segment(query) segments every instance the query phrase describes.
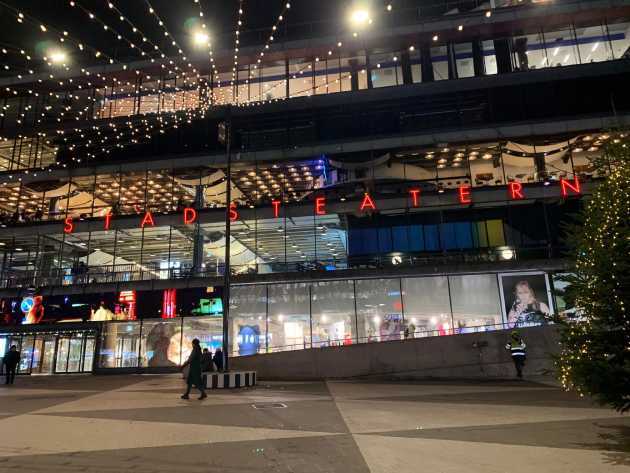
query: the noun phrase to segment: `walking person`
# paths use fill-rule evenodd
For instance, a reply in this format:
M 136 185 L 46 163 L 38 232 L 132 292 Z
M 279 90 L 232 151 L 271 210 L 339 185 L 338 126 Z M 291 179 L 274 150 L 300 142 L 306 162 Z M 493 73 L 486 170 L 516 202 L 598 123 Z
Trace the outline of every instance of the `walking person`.
M 223 372 L 224 360 L 222 351 L 220 347 L 215 351 L 214 357 L 213 355 L 213 360 L 218 372 Z
M 523 378 L 523 368 L 525 364 L 526 356 L 526 345 L 520 335 L 517 331 L 512 331 L 510 339 L 506 345 L 505 348 L 511 352 L 511 356 L 515 366 L 518 378 L 521 379 Z
M 185 394 L 180 397 L 183 399 L 189 399 L 190 392 L 193 386 L 197 387 L 201 394 L 199 400 L 205 399 L 207 396 L 204 389 L 202 375 L 201 363 L 202 357 L 202 353 L 199 340 L 195 338 L 192 342 L 192 351 L 187 361 L 182 365 L 182 369 L 188 366 L 189 370 L 187 378 L 187 389 Z
M 12 345 L 8 353 L 4 357 L 3 362 L 6 367 L 6 380 L 5 384 L 10 385 L 14 384 L 14 381 L 17 367 L 20 361 L 21 354 L 17 349 L 16 345 Z

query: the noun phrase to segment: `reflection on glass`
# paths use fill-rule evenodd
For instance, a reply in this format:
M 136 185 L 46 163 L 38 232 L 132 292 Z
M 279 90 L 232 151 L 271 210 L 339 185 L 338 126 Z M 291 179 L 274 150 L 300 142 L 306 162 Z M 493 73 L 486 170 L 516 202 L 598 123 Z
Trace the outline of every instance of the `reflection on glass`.
M 245 356 L 266 352 L 266 314 L 267 308 L 266 289 L 265 285 L 232 287 L 230 297 L 230 318 L 229 331 L 230 351 L 231 355 Z
M 31 362 L 33 355 L 33 350 L 34 336 L 25 336 L 22 340 L 22 346 L 20 362 L 18 369 L 18 372 L 23 373 L 31 373 Z
M 66 337 L 60 337 L 58 341 L 55 370 L 58 373 L 62 373 L 67 371 L 68 360 L 70 339 Z
M 162 321 L 144 321 L 142 325 L 141 345 L 140 354 L 140 366 L 145 367 L 174 367 L 181 364 L 181 319 L 173 319 Z
M 349 345 L 356 342 L 356 326 L 353 281 L 348 281 L 315 282 L 311 287 L 311 300 L 313 340 L 313 346 L 318 347 L 338 345 Z
M 358 329 L 360 341 L 367 342 L 394 340 L 401 340 L 404 330 L 401 296 L 399 279 L 378 279 L 374 280 L 356 280 L 356 294 Z
M 500 324 L 502 320 L 497 279 L 495 274 L 449 276 L 453 317 L 456 333 L 464 333 L 472 331 L 471 327 L 487 326 Z
M 311 342 L 309 291 L 308 285 L 303 283 L 272 285 L 268 288 L 269 307 L 268 332 L 268 343 L 269 351 L 280 351 L 310 348 Z
M 83 343 L 83 336 L 76 336 L 70 339 L 69 355 L 68 361 L 67 372 L 80 372 Z
M 409 278 L 402 279 L 404 309 L 409 338 L 413 338 L 425 335 L 445 335 L 449 333 L 452 327 L 452 322 L 447 279 L 444 275 L 435 277 Z
M 222 318 L 186 318 L 183 322 L 183 335 L 181 360 L 184 362 L 188 359 L 192 350 L 192 342 L 195 338 L 199 340 L 202 350 L 207 348 L 211 353 L 222 347 L 223 338 L 222 327 Z
M 126 323 L 107 323 L 101 335 L 101 342 L 98 357 L 98 365 L 102 368 L 126 368 L 138 366 L 138 354 L 140 331 L 140 322 L 130 322 Z
M 87 336 L 86 340 L 83 363 L 83 367 L 82 371 L 87 372 L 91 372 L 93 368 L 94 355 L 95 345 L 95 341 L 94 337 Z

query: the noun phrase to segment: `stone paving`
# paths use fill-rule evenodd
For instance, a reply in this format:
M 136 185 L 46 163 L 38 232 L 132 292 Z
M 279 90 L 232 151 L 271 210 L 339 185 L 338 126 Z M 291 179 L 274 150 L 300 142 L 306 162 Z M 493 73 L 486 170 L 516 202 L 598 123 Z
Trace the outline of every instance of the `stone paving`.
M 203 472 L 250 473 L 257 472 L 430 473 L 611 472 L 630 471 L 630 416 L 623 416 L 548 385 L 529 382 L 446 382 L 398 383 L 378 382 L 319 382 L 263 383 L 255 389 L 211 392 L 206 400 L 181 401 L 182 381 L 178 376 L 127 376 L 19 377 L 13 387 L 0 386 L 0 472 Z

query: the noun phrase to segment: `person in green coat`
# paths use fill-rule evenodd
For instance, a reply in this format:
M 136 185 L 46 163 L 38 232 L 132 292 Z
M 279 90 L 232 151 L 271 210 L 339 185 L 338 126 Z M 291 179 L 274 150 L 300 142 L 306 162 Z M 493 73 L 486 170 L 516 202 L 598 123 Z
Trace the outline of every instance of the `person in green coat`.
M 189 399 L 189 395 L 193 385 L 197 387 L 202 395 L 198 398 L 201 400 L 207 397 L 203 386 L 201 362 L 202 356 L 202 352 L 198 338 L 192 341 L 192 351 L 187 361 L 182 365 L 182 369 L 189 365 L 189 370 L 187 378 L 187 389 L 185 394 L 180 397 L 183 399 Z

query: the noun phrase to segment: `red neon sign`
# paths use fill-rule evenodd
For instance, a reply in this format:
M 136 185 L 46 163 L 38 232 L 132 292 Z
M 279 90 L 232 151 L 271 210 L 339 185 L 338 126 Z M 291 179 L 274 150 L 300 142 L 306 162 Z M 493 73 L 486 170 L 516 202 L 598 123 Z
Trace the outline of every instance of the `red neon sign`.
M 459 197 L 460 203 L 464 204 L 468 204 L 472 203 L 471 193 L 471 189 L 469 185 L 464 185 L 459 187 Z
M 236 208 L 236 204 L 235 203 L 231 203 L 233 204 L 230 204 L 229 215 L 230 221 L 233 222 L 237 220 L 238 220 L 239 216 L 238 212 Z
M 525 197 L 522 184 L 518 182 L 510 182 L 509 185 L 509 190 L 511 198 L 515 200 L 524 199 Z
M 581 188 L 580 183 L 576 175 L 573 182 L 563 179 L 560 180 L 561 188 L 561 193 L 564 199 L 569 196 L 569 190 L 573 191 L 577 195 L 581 195 Z
M 281 201 L 277 200 L 272 200 L 272 204 L 274 213 L 274 217 L 277 218 L 279 217 L 279 211 L 281 203 Z
M 409 191 L 410 197 L 411 195 L 412 203 L 413 207 L 419 207 L 420 203 L 420 194 L 421 190 L 419 189 L 410 189 Z
M 63 231 L 68 234 L 72 233 L 74 230 L 74 226 L 72 217 L 66 217 L 64 221 L 64 229 Z
M 141 222 L 140 228 L 144 228 L 147 225 L 151 226 L 155 226 L 154 220 L 151 212 L 147 211 L 144 216 Z
M 325 207 L 326 205 L 326 201 L 325 197 L 317 197 L 315 200 L 315 214 L 318 215 L 325 215 L 326 211 Z
M 365 211 L 365 209 L 369 207 L 370 209 L 375 210 L 376 210 L 376 206 L 374 202 L 368 193 L 365 193 L 363 200 L 360 206 L 360 211 Z
M 111 229 L 110 228 L 111 220 L 113 215 L 109 212 L 105 215 L 104 229 L 107 230 Z
M 184 209 L 183 219 L 184 217 L 184 224 L 190 224 L 194 223 L 197 219 L 197 213 L 195 209 L 193 208 L 188 207 Z

